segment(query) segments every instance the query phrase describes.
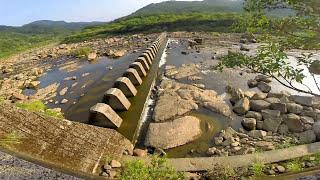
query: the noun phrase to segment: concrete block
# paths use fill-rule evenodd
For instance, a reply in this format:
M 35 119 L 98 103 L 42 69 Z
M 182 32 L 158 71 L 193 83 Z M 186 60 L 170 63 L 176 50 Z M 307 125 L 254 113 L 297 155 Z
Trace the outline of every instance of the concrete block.
M 153 61 L 155 56 L 154 55 L 150 50 L 145 50 L 144 54 L 145 53 L 147 53 L 149 56 L 151 60 L 152 61 Z
M 152 45 L 151 47 L 156 54 L 157 54 L 158 51 L 155 45 Z
M 109 128 L 114 129 L 119 128 L 121 125 L 123 120 L 122 119 L 109 105 L 103 103 L 99 103 L 94 106 L 90 108 L 90 119 L 93 123 L 93 124 L 97 126 Z
M 142 84 L 142 80 L 138 73 L 135 69 L 131 68 L 129 68 L 124 74 L 123 76 L 128 78 L 135 86 L 138 86 Z
M 111 108 L 115 110 L 126 111 L 130 108 L 131 104 L 129 101 L 120 89 L 114 88 L 110 88 L 104 95 L 104 102 L 110 106 Z
M 142 55 L 138 56 L 144 58 L 148 61 L 147 62 L 149 65 L 150 67 L 152 64 L 152 60 L 149 54 L 144 52 L 143 54 L 142 52 Z
M 150 67 L 146 59 L 142 57 L 140 57 L 136 60 L 134 61 L 136 62 L 140 62 L 146 71 L 150 69 Z
M 136 62 L 132 63 L 129 67 L 130 68 L 132 68 L 136 70 L 140 76 L 141 77 L 146 77 L 147 75 L 146 71 L 145 70 L 140 62 Z
M 130 80 L 126 77 L 121 77 L 117 79 L 115 83 L 114 87 L 120 89 L 126 97 L 131 97 L 136 96 L 137 92 L 136 88 L 135 87 Z
M 148 52 L 152 55 L 152 59 L 154 59 L 156 56 L 156 54 L 152 48 L 148 48 L 147 47 L 146 52 Z

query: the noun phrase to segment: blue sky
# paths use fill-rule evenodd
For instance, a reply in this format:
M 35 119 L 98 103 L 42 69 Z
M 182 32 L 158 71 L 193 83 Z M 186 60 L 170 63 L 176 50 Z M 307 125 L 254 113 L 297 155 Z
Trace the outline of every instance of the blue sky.
M 153 3 L 164 1 L 165 0 L 0 0 L 0 25 L 6 25 L 19 26 L 33 21 L 40 20 L 64 20 L 68 22 L 91 21 L 109 21 L 129 14 L 148 4 Z

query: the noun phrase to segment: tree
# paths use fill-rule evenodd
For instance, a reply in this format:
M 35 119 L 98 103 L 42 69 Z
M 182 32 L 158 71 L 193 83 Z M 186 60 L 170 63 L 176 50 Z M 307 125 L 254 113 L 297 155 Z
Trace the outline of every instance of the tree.
M 320 61 L 312 58 L 313 55 L 310 53 L 304 54 L 303 57 L 297 59 L 298 66 L 294 66 L 287 61 L 288 57 L 285 51 L 294 48 L 308 50 L 320 49 L 320 2 L 317 0 L 309 0 L 305 1 L 295 0 L 245 0 L 244 5 L 244 13 L 233 26 L 235 31 L 245 32 L 249 35 L 258 34 L 258 40 L 264 44 L 259 48 L 256 57 L 251 57 L 238 53 L 234 53 L 230 52 L 221 62 L 218 67 L 221 71 L 225 67 L 234 67 L 236 66 L 249 68 L 255 72 L 270 76 L 286 87 L 301 92 L 317 96 L 320 96 L 320 91 L 319 80 L 316 76 L 320 74 Z M 305 76 L 303 67 L 307 67 L 314 81 L 317 90 L 312 90 L 308 84 L 303 84 L 303 80 Z M 282 16 L 272 13 L 280 9 L 291 13 Z M 301 84 L 306 88 L 297 87 L 297 83 Z

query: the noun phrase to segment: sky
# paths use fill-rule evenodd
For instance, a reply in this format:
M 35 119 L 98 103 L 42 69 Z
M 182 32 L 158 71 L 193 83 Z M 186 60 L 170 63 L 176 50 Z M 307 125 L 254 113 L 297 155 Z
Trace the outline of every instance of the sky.
M 160 2 L 165 0 L 0 0 L 0 25 L 20 26 L 37 20 L 63 20 L 69 22 L 74 22 L 103 21 L 108 21 L 113 20 L 120 17 L 128 15 L 133 12 L 151 3 L 155 3 Z

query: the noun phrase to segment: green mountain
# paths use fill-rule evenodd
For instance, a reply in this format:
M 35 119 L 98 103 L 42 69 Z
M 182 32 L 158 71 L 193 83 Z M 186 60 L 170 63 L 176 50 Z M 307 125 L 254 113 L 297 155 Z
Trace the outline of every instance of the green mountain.
M 91 22 L 69 23 L 62 21 L 53 21 L 43 20 L 41 21 L 36 21 L 19 27 L 5 26 L 0 26 L 0 58 L 4 58 L 21 51 L 27 50 L 31 48 L 42 46 L 51 43 L 56 42 L 60 42 L 64 38 L 69 35 L 84 28 L 85 27 L 99 24 L 103 24 L 100 22 Z
M 242 10 L 243 6 L 243 1 L 241 0 L 236 1 L 232 0 L 208 0 L 204 1 L 170 1 L 147 5 L 134 13 L 128 16 L 121 18 L 109 23 L 85 28 L 81 31 L 70 36 L 65 39 L 64 42 L 74 42 L 81 41 L 93 38 L 103 37 L 114 34 L 134 33 L 143 32 L 179 31 L 215 31 L 224 32 L 229 31 L 228 27 L 232 25 L 234 21 Z

